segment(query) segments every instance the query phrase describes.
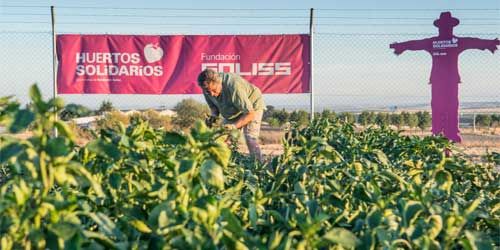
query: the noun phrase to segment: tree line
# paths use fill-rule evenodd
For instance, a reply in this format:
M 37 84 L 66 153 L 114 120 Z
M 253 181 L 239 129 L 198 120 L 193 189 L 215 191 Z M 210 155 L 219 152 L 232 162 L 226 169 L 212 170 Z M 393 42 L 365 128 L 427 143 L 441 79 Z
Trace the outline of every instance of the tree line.
M 381 126 L 387 126 L 391 125 L 400 128 L 407 127 L 411 129 L 418 128 L 422 130 L 428 129 L 431 125 L 431 115 L 428 111 L 410 112 L 405 111 L 398 113 L 382 112 L 364 111 L 360 113 L 344 112 L 337 112 L 326 109 L 321 112 L 315 113 L 316 117 L 324 117 L 330 119 L 339 119 L 351 123 L 356 123 L 362 126 L 376 125 Z M 193 99 L 185 99 L 178 103 L 173 109 L 178 115 L 167 122 L 171 122 L 173 126 L 180 128 L 186 128 L 193 124 L 198 119 L 204 119 L 209 113 L 208 106 Z M 280 127 L 287 123 L 291 122 L 305 126 L 310 122 L 310 113 L 304 110 L 300 110 L 288 111 L 284 109 L 278 109 L 271 105 L 268 105 L 263 116 L 263 121 L 268 123 L 271 127 Z M 94 111 L 84 106 L 77 104 L 67 104 L 60 114 L 61 120 L 68 120 L 78 117 L 94 115 L 100 115 L 115 110 L 113 104 L 108 101 L 103 101 L 98 109 Z M 500 114 L 477 114 L 475 120 L 475 125 L 479 127 L 497 127 L 500 123 Z
M 425 111 L 421 112 L 421 111 L 413 113 L 407 112 L 396 113 L 378 112 L 374 112 L 364 111 L 358 114 L 350 112 L 342 112 L 338 113 L 337 112 L 326 109 L 321 112 L 316 113 L 316 117 L 324 117 L 330 119 L 339 119 L 351 123 L 356 123 L 363 126 L 375 125 L 382 126 L 387 126 L 392 125 L 401 128 L 404 126 L 411 128 L 419 128 L 422 130 L 429 128 L 431 124 L 431 117 L 429 112 Z M 288 122 L 294 122 L 300 125 L 306 125 L 309 121 L 309 113 L 302 110 L 289 112 L 284 109 L 276 109 L 272 106 L 267 106 L 267 109 L 264 114 L 264 121 L 268 122 L 271 126 L 281 126 Z

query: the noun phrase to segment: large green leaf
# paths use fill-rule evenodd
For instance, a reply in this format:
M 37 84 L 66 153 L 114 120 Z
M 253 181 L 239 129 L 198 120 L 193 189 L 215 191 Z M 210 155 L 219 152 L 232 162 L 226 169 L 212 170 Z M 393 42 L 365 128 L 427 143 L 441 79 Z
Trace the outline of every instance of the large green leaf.
M 10 124 L 9 129 L 8 127 L 10 133 L 17 133 L 21 131 L 26 129 L 34 120 L 35 118 L 35 114 L 29 110 L 25 109 L 24 109 L 17 112 L 14 118 L 14 121 Z
M 258 219 L 257 215 L 257 211 L 256 208 L 255 203 L 251 203 L 249 206 L 249 217 L 251 224 L 253 228 L 256 228 L 257 224 L 257 219 Z
M 158 227 L 161 228 L 167 227 L 169 223 L 169 218 L 168 220 L 167 212 L 165 210 L 161 210 L 158 217 Z
M 467 208 L 466 208 L 464 212 L 465 216 L 469 216 L 470 214 L 474 212 L 481 203 L 483 199 L 480 197 L 478 198 L 477 198 L 469 204 Z
M 48 103 L 48 105 L 57 109 L 58 110 L 62 110 L 60 109 L 64 108 L 64 101 L 63 99 L 59 97 L 55 97 L 55 98 L 50 99 Z
M 225 209 L 222 209 L 221 213 L 224 219 L 227 223 L 228 224 L 224 227 L 229 231 L 237 236 L 242 236 L 243 234 L 243 229 L 240 222 L 236 216 L 227 208 L 223 208 Z
M 169 223 L 169 219 L 168 217 L 167 210 L 171 210 L 170 203 L 168 202 L 164 202 L 157 205 L 153 208 L 149 214 L 148 219 L 148 224 L 152 226 L 153 227 L 162 228 L 166 227 Z
M 30 88 L 29 93 L 31 100 L 36 103 L 36 102 L 40 102 L 42 101 L 42 97 L 40 91 L 40 90 L 36 84 L 33 84 Z
M 16 184 L 12 186 L 12 191 L 14 192 L 14 196 L 16 201 L 16 204 L 20 206 L 23 206 L 30 197 L 32 194 L 31 195 L 31 191 L 28 187 L 28 186 L 24 180 L 20 180 L 19 183 Z
M 45 114 L 49 109 L 49 107 L 47 103 L 46 103 L 42 100 L 42 96 L 38 87 L 35 83 L 34 85 L 31 86 L 30 91 L 30 97 L 32 102 L 40 114 Z
M 117 189 L 119 189 L 121 185 L 122 179 L 121 175 L 117 173 L 112 173 L 109 177 L 110 184 L 112 188 Z
M 184 145 L 187 141 L 187 139 L 182 135 L 178 133 L 172 132 L 167 132 L 164 137 L 164 141 L 166 144 L 177 145 Z
M 494 246 L 493 242 L 490 237 L 483 233 L 475 231 L 471 231 L 467 230 L 465 232 L 466 239 L 462 241 L 462 245 L 465 249 L 476 250 L 491 250 L 495 249 Z
M 103 246 L 104 246 L 109 249 L 117 249 L 116 245 L 112 240 L 102 233 L 94 232 L 86 230 L 83 233 L 86 238 L 95 240 L 96 241 Z
M 404 209 L 403 219 L 404 225 L 408 227 L 415 218 L 422 212 L 424 207 L 423 207 L 421 203 L 416 201 L 408 201 Z
M 285 234 L 280 231 L 274 231 L 271 235 L 271 236 L 268 241 L 267 245 L 268 249 L 272 250 L 277 249 L 280 244 L 281 244 L 283 237 Z
M 71 238 L 79 231 L 80 231 L 80 225 L 70 223 L 68 222 L 62 221 L 55 224 L 53 224 L 49 225 L 49 230 L 59 237 L 65 241 L 70 239 Z
M 351 232 L 343 228 L 333 228 L 333 229 L 327 232 L 323 237 L 325 239 L 333 243 L 339 244 L 340 245 L 346 248 L 354 248 L 360 244 L 361 244 L 361 241 Z
M 64 136 L 73 142 L 76 140 L 75 136 L 71 128 L 63 121 L 56 121 L 54 124 L 54 125 L 57 129 L 60 135 L 60 136 Z
M 320 151 L 320 154 L 324 156 L 326 158 L 333 161 L 333 162 L 338 163 L 342 162 L 344 160 L 341 154 L 332 147 L 329 145 L 327 145 L 324 149 Z
M 439 188 L 448 192 L 450 192 L 452 184 L 453 184 L 453 179 L 451 174 L 449 171 L 442 169 L 440 169 L 436 171 L 434 178 Z
M 131 220 L 130 223 L 132 226 L 140 232 L 143 233 L 151 233 L 152 231 L 147 225 L 147 224 L 140 220 L 134 219 L 135 220 Z
M 121 155 L 121 153 L 116 145 L 107 142 L 101 139 L 97 139 L 88 143 L 86 146 L 89 151 L 102 156 L 108 157 L 114 160 L 116 160 L 120 159 Z
M 182 159 L 179 166 L 178 174 L 181 175 L 185 173 L 189 173 L 196 165 L 196 161 L 195 161 L 191 159 Z
M 98 197 L 105 197 L 105 195 L 100 184 L 92 174 L 84 167 L 78 163 L 74 162 L 70 162 L 68 166 L 69 169 L 73 171 L 77 174 L 84 177 L 90 184 L 95 193 Z
M 15 157 L 23 152 L 24 147 L 18 143 L 14 142 L 4 146 L 3 144 L 0 150 L 0 164 L 2 164 L 9 160 L 10 158 Z
M 15 96 L 11 95 L 10 96 L 6 96 L 0 97 L 0 107 L 5 106 L 13 102 L 12 101 L 11 99 Z
M 443 227 L 443 223 L 442 218 L 440 215 L 433 215 L 429 217 L 428 222 L 429 227 L 428 232 L 428 234 L 431 239 L 435 239 L 439 234 L 441 231 Z
M 374 228 L 378 226 L 381 222 L 382 218 L 382 214 L 380 210 L 376 209 L 374 209 L 368 214 L 367 218 L 368 224 L 370 227 L 370 228 Z
M 50 138 L 47 143 L 47 152 L 50 156 L 55 157 L 67 155 L 70 151 L 70 149 L 67 145 L 65 138 L 59 137 L 55 138 Z
M 208 151 L 215 161 L 217 161 L 221 166 L 225 168 L 229 163 L 230 158 L 231 156 L 231 152 L 229 148 L 224 144 L 220 143 L 216 143 L 216 144 L 210 147 L 209 147 Z
M 214 161 L 209 159 L 209 160 L 204 161 L 201 167 L 200 172 L 203 181 L 207 184 L 216 188 L 220 190 L 224 188 L 224 176 L 222 167 Z
M 378 149 L 374 149 L 373 152 L 376 156 L 379 162 L 384 165 L 388 165 L 389 163 L 389 161 L 386 155 L 383 151 Z
M 120 239 L 124 239 L 124 235 L 116 225 L 106 214 L 98 212 L 99 213 L 90 213 L 86 214 L 99 226 L 99 231 L 103 232 L 106 236 Z

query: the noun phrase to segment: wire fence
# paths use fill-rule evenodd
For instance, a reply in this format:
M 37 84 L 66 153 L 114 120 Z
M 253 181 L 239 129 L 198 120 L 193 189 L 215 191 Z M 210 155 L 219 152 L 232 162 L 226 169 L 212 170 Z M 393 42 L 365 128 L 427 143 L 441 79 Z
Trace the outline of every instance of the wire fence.
M 432 24 L 441 11 L 451 11 L 461 22 L 454 35 L 493 39 L 500 36 L 500 9 L 486 9 L 365 9 L 317 9 L 314 13 L 314 102 L 315 110 L 320 111 L 324 109 L 359 112 L 363 110 L 376 111 L 405 109 L 412 110 L 430 110 L 430 91 L 429 78 L 432 61 L 429 53 L 413 51 L 396 56 L 389 47 L 391 43 L 431 37 L 437 35 L 437 30 Z M 159 35 L 182 34 L 278 34 L 309 33 L 309 9 L 213 9 L 151 8 L 130 8 L 126 7 L 108 8 L 81 6 L 56 6 L 56 34 L 154 34 Z M 52 92 L 52 37 L 50 31 L 50 12 L 48 6 L 3 5 L 0 14 L 0 73 L 2 77 L 0 84 L 1 95 L 13 95 L 24 103 L 28 102 L 28 87 L 36 82 L 48 98 Z M 460 55 L 459 64 L 462 81 L 460 85 L 460 101 L 462 110 L 480 107 L 493 109 L 500 107 L 500 53 L 492 54 L 488 51 L 470 50 Z M 79 103 L 95 109 L 103 101 L 110 101 L 117 107 L 124 109 L 170 108 L 184 98 L 192 98 L 203 101 L 200 95 L 62 95 L 67 103 Z M 273 94 L 265 96 L 266 104 L 290 110 L 310 108 L 310 94 Z

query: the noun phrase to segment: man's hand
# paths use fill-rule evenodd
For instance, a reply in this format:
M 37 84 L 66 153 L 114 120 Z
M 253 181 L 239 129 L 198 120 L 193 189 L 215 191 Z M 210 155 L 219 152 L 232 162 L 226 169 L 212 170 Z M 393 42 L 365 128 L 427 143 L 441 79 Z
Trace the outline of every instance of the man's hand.
M 245 114 L 240 117 L 234 124 L 238 129 L 238 127 L 240 128 L 245 126 L 250 123 L 254 119 L 255 115 L 255 111 L 253 110 L 249 111 Z
M 217 118 L 216 116 L 209 116 L 211 117 L 207 117 L 205 120 L 205 124 L 209 127 L 211 128 L 212 127 L 215 122 L 216 124 Z
M 236 125 L 234 124 L 225 124 L 224 127 L 224 129 L 229 130 L 233 130 L 237 129 Z

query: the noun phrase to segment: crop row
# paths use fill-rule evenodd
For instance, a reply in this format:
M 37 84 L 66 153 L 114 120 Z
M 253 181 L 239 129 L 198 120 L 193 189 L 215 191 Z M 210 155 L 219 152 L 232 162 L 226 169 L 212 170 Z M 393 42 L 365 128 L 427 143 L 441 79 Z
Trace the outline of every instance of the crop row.
M 500 159 L 499 153 L 489 154 L 484 164 L 474 164 L 455 151 L 452 144 L 444 138 L 436 137 L 421 138 L 404 136 L 386 128 L 369 128 L 357 132 L 352 125 L 339 120 L 319 119 L 312 121 L 308 127 L 291 129 L 283 139 L 284 153 L 263 164 L 231 150 L 224 141 L 236 132 L 208 128 L 200 121 L 187 133 L 154 129 L 145 121 L 135 118 L 128 127 L 121 126 L 98 131 L 98 138 L 81 147 L 76 145 L 74 135 L 65 123 L 55 119 L 54 111 L 60 111 L 64 105 L 59 99 L 44 101 L 36 86 L 30 90 L 33 105 L 24 109 L 9 98 L 0 98 L 0 120 L 13 134 L 30 127 L 34 135 L 26 140 L 1 134 L 0 167 L 3 172 L 0 189 L 0 245 L 2 249 L 30 248 L 35 249 L 167 249 L 175 248 L 198 249 L 367 249 L 381 248 L 394 249 L 491 249 L 498 247 L 500 216 L 498 172 L 494 170 Z M 53 133 L 57 127 L 58 137 Z

